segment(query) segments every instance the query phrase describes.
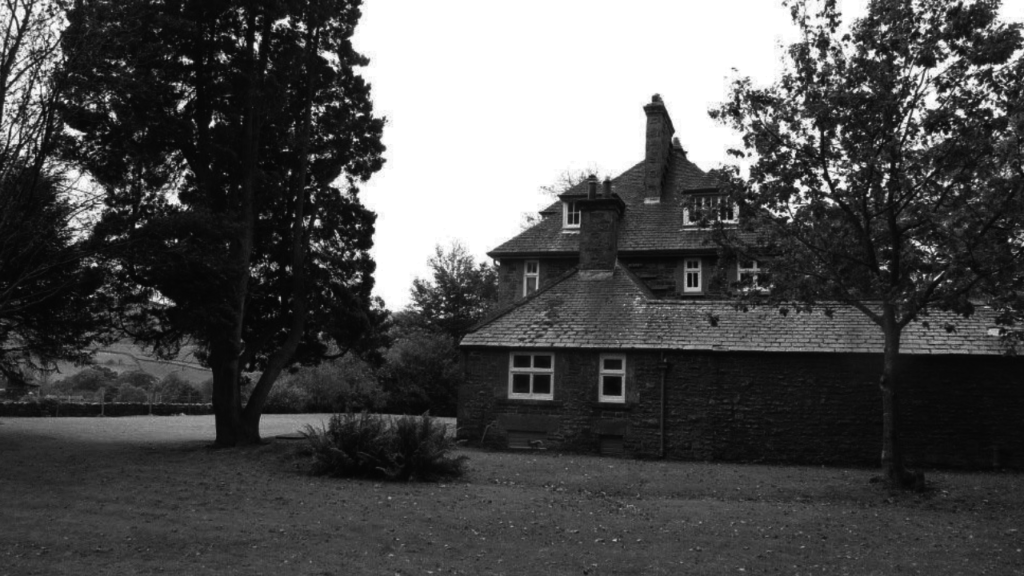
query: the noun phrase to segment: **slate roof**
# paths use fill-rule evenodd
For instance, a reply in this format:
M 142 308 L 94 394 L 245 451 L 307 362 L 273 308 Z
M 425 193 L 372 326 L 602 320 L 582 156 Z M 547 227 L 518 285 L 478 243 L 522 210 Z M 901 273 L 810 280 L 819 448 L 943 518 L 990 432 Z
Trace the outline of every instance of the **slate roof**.
M 575 271 L 480 325 L 463 338 L 462 347 L 707 350 L 718 351 L 880 353 L 884 350 L 881 330 L 858 310 L 847 306 L 836 306 L 831 317 L 820 311 L 782 315 L 776 307 L 762 307 L 745 312 L 737 310 L 730 301 L 670 301 L 654 299 L 641 282 L 621 266 L 597 279 L 588 279 L 586 272 Z M 968 319 L 949 313 L 933 313 L 927 318 L 929 326 L 920 321 L 911 323 L 903 331 L 900 353 L 916 355 L 927 354 L 969 354 L 999 355 L 1005 352 L 999 339 L 987 333 L 994 325 L 992 311 L 980 310 Z M 944 327 L 948 323 L 957 328 L 950 333 Z
M 679 251 L 707 251 L 712 245 L 707 241 L 710 231 L 683 227 L 684 193 L 717 190 L 718 182 L 687 159 L 683 150 L 673 147 L 665 177 L 666 185 L 663 201 L 657 204 L 645 204 L 643 161 L 612 180 L 613 190 L 627 205 L 621 224 L 618 246 L 619 252 Z M 543 217 L 540 222 L 489 252 L 489 256 L 496 258 L 513 255 L 556 254 L 579 253 L 579 236 L 577 231 L 563 231 L 560 200 L 541 211 Z M 567 191 L 567 195 L 586 195 L 585 181 Z

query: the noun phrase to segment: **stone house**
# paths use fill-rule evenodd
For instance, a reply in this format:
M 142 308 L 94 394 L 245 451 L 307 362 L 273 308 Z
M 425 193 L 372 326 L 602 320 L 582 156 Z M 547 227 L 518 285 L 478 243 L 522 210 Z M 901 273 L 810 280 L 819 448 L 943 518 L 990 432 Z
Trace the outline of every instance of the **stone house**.
M 877 465 L 881 441 L 881 396 L 877 384 L 882 365 L 882 332 L 860 312 L 840 305 L 829 312 L 785 313 L 774 307 L 738 312 L 719 287 L 742 278 L 767 286 L 767 273 L 756 261 L 719 263 L 701 218 L 737 223 L 740 213 L 718 190 L 716 181 L 688 160 L 663 102 L 656 95 L 648 105 L 644 161 L 603 184 L 591 179 L 567 191 L 541 213 L 541 221 L 488 253 L 499 262 L 502 308 L 467 334 L 460 344 L 466 380 L 460 389 L 458 411 L 460 437 L 524 448 L 560 447 L 609 454 L 685 459 Z M 968 319 L 937 313 L 903 331 L 900 404 L 908 463 L 919 465 L 1024 468 L 1024 358 L 1006 356 L 990 312 L 983 310 Z

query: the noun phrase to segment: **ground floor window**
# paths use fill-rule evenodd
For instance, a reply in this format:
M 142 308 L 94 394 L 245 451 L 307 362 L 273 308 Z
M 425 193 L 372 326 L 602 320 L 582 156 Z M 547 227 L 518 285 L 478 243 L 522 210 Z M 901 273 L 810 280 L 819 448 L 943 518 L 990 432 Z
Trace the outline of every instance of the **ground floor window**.
M 550 353 L 536 353 L 514 352 L 510 354 L 509 398 L 519 399 L 553 400 L 554 356 Z
M 602 354 L 600 358 L 599 377 L 599 401 L 625 403 L 626 372 L 626 359 L 624 355 L 616 354 Z

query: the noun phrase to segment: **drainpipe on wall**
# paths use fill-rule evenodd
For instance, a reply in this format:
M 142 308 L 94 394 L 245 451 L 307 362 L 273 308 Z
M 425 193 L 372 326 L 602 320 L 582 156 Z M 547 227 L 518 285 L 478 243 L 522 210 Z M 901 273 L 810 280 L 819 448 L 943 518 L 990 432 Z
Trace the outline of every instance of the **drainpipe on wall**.
M 660 361 L 658 367 L 661 373 L 660 380 L 660 406 L 659 429 L 660 451 L 659 449 L 660 458 L 664 459 L 666 455 L 665 442 L 666 399 L 666 382 L 669 365 L 663 353 Z

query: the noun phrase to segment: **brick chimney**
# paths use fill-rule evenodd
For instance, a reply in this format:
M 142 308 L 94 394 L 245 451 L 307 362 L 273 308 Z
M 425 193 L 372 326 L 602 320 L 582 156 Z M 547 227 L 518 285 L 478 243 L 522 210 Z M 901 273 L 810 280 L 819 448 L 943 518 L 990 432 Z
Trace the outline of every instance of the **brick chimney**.
M 580 240 L 580 269 L 585 272 L 594 271 L 604 271 L 611 272 L 614 268 L 617 256 L 618 232 L 622 215 L 625 209 L 625 203 L 613 193 L 611 181 L 606 179 L 600 196 L 596 195 L 598 184 L 596 176 L 592 175 L 588 179 L 588 199 L 576 201 L 581 213 Z
M 674 127 L 660 95 L 654 94 L 650 103 L 643 107 L 647 117 L 644 178 L 645 196 L 645 203 L 655 203 L 661 201 L 663 194 L 664 177 L 670 155 Z

